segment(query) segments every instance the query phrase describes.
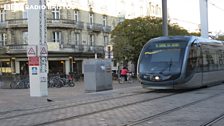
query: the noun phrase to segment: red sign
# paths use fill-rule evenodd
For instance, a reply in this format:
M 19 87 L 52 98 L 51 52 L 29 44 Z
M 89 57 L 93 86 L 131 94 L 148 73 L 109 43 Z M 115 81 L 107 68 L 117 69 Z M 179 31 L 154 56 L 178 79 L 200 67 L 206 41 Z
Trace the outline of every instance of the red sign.
M 39 66 L 39 57 L 28 57 L 29 59 L 29 66 Z

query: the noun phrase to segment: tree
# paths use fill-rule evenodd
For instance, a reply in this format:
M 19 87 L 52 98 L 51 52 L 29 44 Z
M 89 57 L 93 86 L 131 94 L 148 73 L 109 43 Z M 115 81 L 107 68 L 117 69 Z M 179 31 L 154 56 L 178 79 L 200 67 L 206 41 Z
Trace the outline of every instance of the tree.
M 224 41 L 224 35 L 219 35 L 217 38 L 217 40 L 219 40 Z
M 122 62 L 125 63 L 129 61 L 130 61 L 136 65 L 137 63 L 138 57 L 142 48 L 146 42 L 153 38 L 157 37 L 162 36 L 162 20 L 161 18 L 151 17 L 143 17 L 145 18 L 138 17 L 140 18 L 131 19 L 127 19 L 116 26 L 116 27 L 112 32 L 111 36 L 112 34 L 113 51 L 114 57 L 118 62 Z M 168 27 L 169 31 L 169 35 L 189 35 L 188 31 L 182 28 L 176 24 L 171 24 L 169 23 Z

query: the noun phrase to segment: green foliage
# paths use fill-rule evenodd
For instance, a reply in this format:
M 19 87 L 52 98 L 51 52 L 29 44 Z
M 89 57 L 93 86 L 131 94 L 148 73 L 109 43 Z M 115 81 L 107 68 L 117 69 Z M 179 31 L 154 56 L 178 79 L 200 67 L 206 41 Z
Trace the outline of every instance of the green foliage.
M 219 35 L 217 38 L 217 40 L 219 40 L 224 41 L 224 35 Z
M 114 57 L 116 60 L 120 62 L 125 60 L 126 61 L 132 61 L 133 63 L 137 63 L 137 60 L 140 52 L 145 43 L 151 39 L 157 37 L 162 36 L 162 18 L 150 17 L 139 18 L 141 17 L 138 18 L 132 19 L 127 19 L 123 22 L 117 25 L 115 29 L 113 30 L 111 35 L 112 37 L 113 49 Z M 173 36 L 174 35 L 190 35 L 187 30 L 186 30 L 182 28 L 176 24 L 170 24 L 170 22 L 168 26 L 169 34 L 169 35 Z

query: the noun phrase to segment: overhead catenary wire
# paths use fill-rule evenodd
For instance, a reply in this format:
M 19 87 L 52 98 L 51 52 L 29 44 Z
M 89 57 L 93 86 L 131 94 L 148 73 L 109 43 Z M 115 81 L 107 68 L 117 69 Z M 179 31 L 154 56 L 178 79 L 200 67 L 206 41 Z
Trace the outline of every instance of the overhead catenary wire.
M 211 0 L 209 0 L 209 2 L 208 3 L 218 9 L 222 11 L 223 12 L 224 12 L 224 8 L 222 8 L 216 5 L 215 3 L 211 2 Z

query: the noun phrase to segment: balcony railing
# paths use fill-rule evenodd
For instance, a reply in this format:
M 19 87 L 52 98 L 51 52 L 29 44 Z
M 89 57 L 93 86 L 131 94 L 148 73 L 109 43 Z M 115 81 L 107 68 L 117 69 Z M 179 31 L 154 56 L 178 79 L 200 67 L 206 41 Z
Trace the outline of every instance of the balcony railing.
M 27 19 L 25 18 L 23 19 L 13 19 L 5 20 L 4 22 L 0 22 L 0 27 L 3 28 L 9 28 L 20 27 L 18 28 L 24 27 L 28 27 Z
M 47 19 L 47 27 L 57 27 L 68 28 L 83 29 L 84 27 L 84 22 L 72 20 L 66 19 Z M 20 28 L 24 27 L 28 27 L 28 21 L 25 17 L 24 19 L 15 19 L 5 20 L 4 22 L 0 22 L 0 28 L 12 28 L 16 27 Z M 87 29 L 92 31 L 99 32 L 103 31 L 104 32 L 111 32 L 111 26 L 103 26 L 102 24 L 92 23 L 94 24 L 87 23 Z
M 6 20 L 8 25 L 14 25 L 27 24 L 27 18 L 23 18 L 25 19 L 14 19 Z
M 74 45 L 66 44 L 68 45 L 64 45 L 64 49 L 68 48 L 66 49 L 68 49 L 72 48 L 74 52 L 78 52 L 77 53 L 79 52 L 88 53 L 104 53 L 104 47 L 102 46 L 97 46 L 83 45 Z
M 84 23 L 80 21 L 71 20 L 65 19 L 47 19 L 47 26 L 50 27 L 63 27 L 70 28 L 83 29 L 84 27 Z
M 111 26 L 103 26 L 103 32 L 107 32 L 107 33 L 111 32 Z
M 85 45 L 76 45 L 66 44 L 62 44 L 50 42 L 48 42 L 48 49 L 49 53 L 53 52 L 72 53 L 104 53 L 104 46 L 100 46 L 96 45 L 95 46 Z M 28 44 L 10 44 L 12 45 L 7 45 L 3 48 L 6 48 L 6 53 L 10 54 L 25 53 L 27 52 L 27 48 Z
M 11 54 L 18 53 L 26 53 L 28 44 L 9 44 L 11 45 L 6 45 L 7 51 L 7 53 Z
M 1 21 L 0 24 L 0 28 L 5 28 L 7 26 L 7 22 L 5 21 Z
M 102 24 L 92 23 L 93 24 L 87 23 L 87 29 L 92 31 L 101 32 L 103 29 L 103 25 Z
M 47 26 L 50 27 L 59 27 L 68 28 L 83 29 L 84 27 L 84 23 L 80 21 L 71 20 L 65 19 L 47 19 Z M 0 28 L 5 28 L 20 27 L 28 27 L 28 21 L 25 17 L 24 19 L 13 19 L 7 20 L 3 22 L 0 22 Z

